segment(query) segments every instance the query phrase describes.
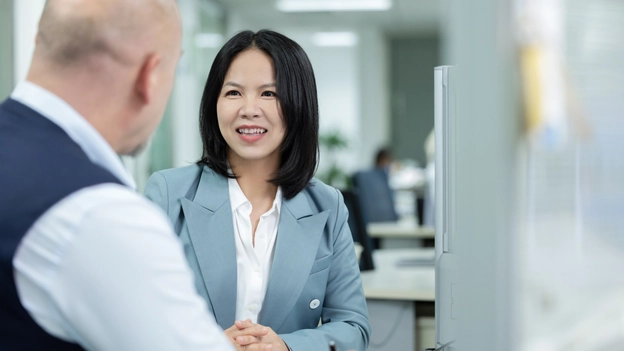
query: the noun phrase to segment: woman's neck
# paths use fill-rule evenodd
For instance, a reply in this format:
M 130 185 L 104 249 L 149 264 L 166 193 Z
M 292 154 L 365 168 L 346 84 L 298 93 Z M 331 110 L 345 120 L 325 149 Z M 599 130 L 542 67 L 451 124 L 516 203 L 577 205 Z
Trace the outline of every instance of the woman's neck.
M 241 189 L 249 201 L 253 204 L 259 201 L 262 203 L 268 200 L 272 202 L 275 197 L 277 190 L 277 186 L 267 181 L 272 179 L 275 175 L 278 165 L 272 164 L 264 160 L 255 162 L 247 160 L 234 160 L 230 159 L 230 166 L 233 172 L 237 177 L 237 181 Z

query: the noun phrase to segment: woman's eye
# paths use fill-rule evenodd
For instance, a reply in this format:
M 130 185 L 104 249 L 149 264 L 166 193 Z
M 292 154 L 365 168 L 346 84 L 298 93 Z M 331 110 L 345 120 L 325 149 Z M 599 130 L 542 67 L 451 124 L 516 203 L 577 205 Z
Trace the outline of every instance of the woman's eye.
M 262 96 L 267 97 L 276 97 L 276 93 L 272 91 L 266 91 L 262 93 Z
M 225 94 L 225 96 L 238 96 L 241 94 L 237 91 L 233 90 L 231 91 L 227 91 Z

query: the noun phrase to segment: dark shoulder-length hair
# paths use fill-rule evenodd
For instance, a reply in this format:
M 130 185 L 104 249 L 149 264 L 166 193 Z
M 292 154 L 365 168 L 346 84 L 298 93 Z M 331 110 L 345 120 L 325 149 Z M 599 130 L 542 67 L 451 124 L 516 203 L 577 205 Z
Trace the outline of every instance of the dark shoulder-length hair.
M 276 82 L 276 91 L 286 132 L 280 151 L 281 159 L 278 171 L 270 182 L 282 187 L 283 196 L 289 200 L 306 187 L 316 170 L 318 153 L 318 137 L 319 121 L 316 83 L 312 66 L 305 52 L 297 43 L 283 35 L 269 30 L 261 30 L 255 33 L 251 31 L 240 32 L 227 41 L 215 57 L 205 85 L 200 107 L 200 131 L 203 144 L 203 155 L 198 164 L 204 164 L 225 177 L 237 177 L 228 172 L 227 156 L 228 146 L 220 131 L 217 116 L 217 103 L 224 81 L 225 75 L 233 59 L 240 53 L 249 49 L 259 49 L 272 59 Z

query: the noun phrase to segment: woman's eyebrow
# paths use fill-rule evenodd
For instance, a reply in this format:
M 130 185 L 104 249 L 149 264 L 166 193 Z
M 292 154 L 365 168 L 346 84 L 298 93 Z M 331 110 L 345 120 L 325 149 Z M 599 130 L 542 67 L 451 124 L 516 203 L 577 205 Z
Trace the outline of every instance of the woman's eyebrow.
M 259 86 L 259 89 L 274 88 L 276 87 L 276 83 L 268 83 Z M 225 86 L 232 86 L 238 88 L 243 88 L 243 86 L 237 83 L 230 81 L 227 82 L 222 85 Z
M 242 85 L 238 84 L 234 82 L 228 81 L 230 82 L 227 82 L 223 84 L 224 86 L 228 85 L 233 86 L 238 88 L 242 88 Z

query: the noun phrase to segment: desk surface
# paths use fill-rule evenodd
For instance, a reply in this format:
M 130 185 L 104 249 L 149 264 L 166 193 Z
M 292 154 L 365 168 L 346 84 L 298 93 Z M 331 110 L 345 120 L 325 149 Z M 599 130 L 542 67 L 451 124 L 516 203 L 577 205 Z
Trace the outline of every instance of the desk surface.
M 367 230 L 370 237 L 377 238 L 416 238 L 418 239 L 435 238 L 435 231 L 434 227 L 428 226 L 422 226 L 418 225 L 415 218 L 410 217 L 394 222 L 379 222 L 369 223 L 367 226 Z
M 433 248 L 412 248 L 410 249 L 383 249 L 373 251 L 373 257 L 375 266 L 375 270 L 371 271 L 366 271 L 361 273 L 364 291 L 366 298 L 374 299 L 397 300 L 426 301 L 434 301 L 435 295 L 435 267 L 431 265 L 398 266 L 397 262 L 406 259 L 422 259 L 433 258 L 435 254 Z

